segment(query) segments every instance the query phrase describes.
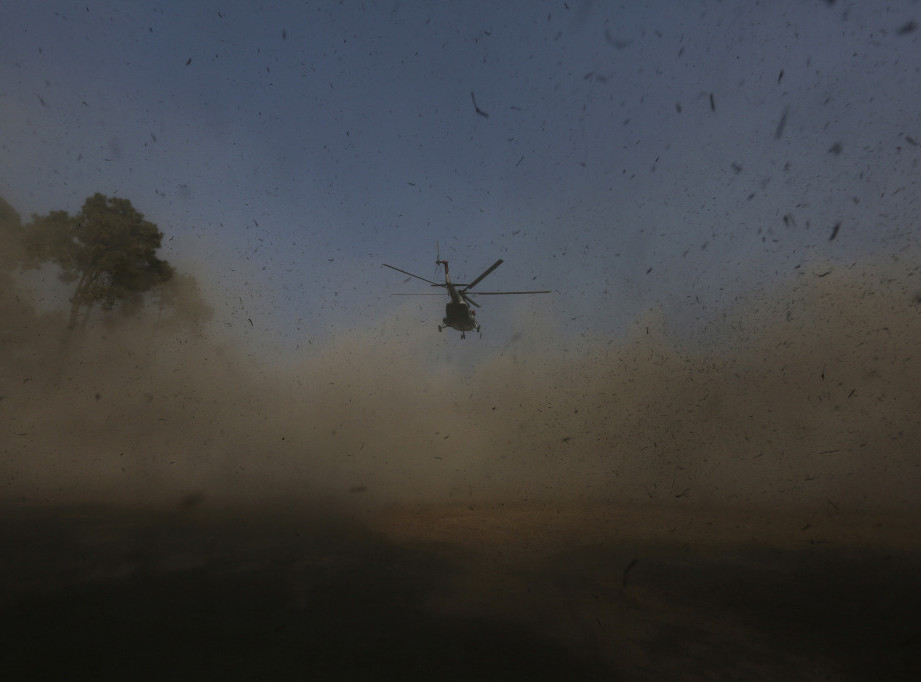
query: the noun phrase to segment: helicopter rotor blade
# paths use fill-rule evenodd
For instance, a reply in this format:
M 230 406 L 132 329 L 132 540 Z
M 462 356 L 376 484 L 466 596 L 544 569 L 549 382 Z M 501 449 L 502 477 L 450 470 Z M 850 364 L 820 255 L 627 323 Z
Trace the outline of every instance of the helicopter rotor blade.
M 475 307 L 480 308 L 481 304 L 477 303 L 471 296 L 465 293 L 461 292 L 461 297 L 462 295 L 463 300 Z
M 538 291 L 510 291 L 488 292 L 474 292 L 476 296 L 487 295 L 518 295 L 541 294 L 552 293 L 552 290 L 542 290 Z
M 426 282 L 435 286 L 444 286 L 444 283 L 438 283 L 420 276 L 414 274 L 396 267 L 392 266 L 388 264 L 381 264 L 384 266 L 415 278 Z
M 466 290 L 472 288 L 504 262 L 502 259 L 499 259 L 472 282 L 466 286 Z

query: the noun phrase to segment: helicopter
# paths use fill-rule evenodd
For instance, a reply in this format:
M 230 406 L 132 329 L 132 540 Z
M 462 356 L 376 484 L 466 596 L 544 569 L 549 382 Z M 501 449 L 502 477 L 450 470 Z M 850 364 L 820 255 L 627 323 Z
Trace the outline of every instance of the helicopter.
M 465 340 L 467 331 L 475 330 L 481 334 L 481 327 L 476 318 L 476 312 L 473 308 L 482 307 L 471 296 L 502 295 L 523 295 L 552 293 L 550 290 L 532 291 L 507 291 L 473 292 L 469 291 L 504 262 L 501 258 L 495 262 L 469 284 L 453 283 L 450 278 L 449 269 L 449 262 L 440 258 L 440 253 L 436 257 L 436 271 L 439 266 L 444 266 L 445 283 L 438 283 L 388 264 L 381 265 L 428 283 L 432 286 L 446 289 L 451 301 L 446 304 L 445 313 L 442 323 L 438 325 L 438 332 L 449 327 L 461 332 L 461 338 Z M 436 294 L 394 294 L 398 295 L 438 295 Z

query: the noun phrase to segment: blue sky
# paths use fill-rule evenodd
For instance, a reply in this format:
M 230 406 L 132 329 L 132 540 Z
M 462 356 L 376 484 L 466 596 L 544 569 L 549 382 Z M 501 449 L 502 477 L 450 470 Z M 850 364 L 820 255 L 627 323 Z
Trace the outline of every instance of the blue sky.
M 734 299 L 810 268 L 902 251 L 917 240 L 921 81 L 917 3 L 798 2 L 468 2 L 13 2 L 0 6 L 0 193 L 24 214 L 77 209 L 95 191 L 126 197 L 167 234 L 166 257 L 198 276 L 215 302 L 218 326 L 259 346 L 298 349 L 308 340 L 370 330 L 396 318 L 402 338 L 425 334 L 439 348 L 453 347 L 460 339 L 434 331 L 444 309 L 439 298 L 392 298 L 390 293 L 424 291 L 424 285 L 379 267 L 383 261 L 432 278 L 436 241 L 458 279 L 474 277 L 500 256 L 507 262 L 486 281 L 489 289 L 549 288 L 551 297 L 491 297 L 480 314 L 485 331 L 480 347 L 499 348 L 544 324 L 561 334 L 621 335 L 644 310 L 658 306 L 678 329 L 689 329 L 719 315 Z

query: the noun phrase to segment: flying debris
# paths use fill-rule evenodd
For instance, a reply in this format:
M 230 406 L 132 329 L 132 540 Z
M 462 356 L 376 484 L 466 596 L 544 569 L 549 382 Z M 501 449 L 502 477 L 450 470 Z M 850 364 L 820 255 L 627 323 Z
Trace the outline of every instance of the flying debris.
M 439 332 L 448 327 L 453 328 L 461 332 L 461 338 L 464 340 L 466 331 L 476 330 L 481 333 L 481 327 L 476 318 L 476 312 L 471 306 L 478 308 L 481 305 L 474 300 L 472 296 L 501 295 L 523 295 L 552 293 L 550 290 L 528 291 L 510 291 L 476 292 L 471 291 L 475 286 L 504 262 L 501 258 L 488 268 L 478 277 L 468 284 L 453 283 L 450 278 L 448 261 L 440 259 L 440 252 L 436 257 L 436 267 L 444 266 L 445 283 L 438 283 L 388 264 L 381 264 L 384 266 L 428 283 L 434 287 L 445 288 L 452 301 L 446 304 L 445 313 L 442 323 L 437 326 Z M 438 294 L 394 294 L 398 295 L 440 295 Z
M 629 47 L 633 41 L 616 38 L 609 29 L 605 29 L 604 35 L 607 43 L 616 49 L 620 50 Z
M 784 129 L 786 125 L 788 115 L 789 107 L 784 107 L 781 117 L 775 130 L 775 134 L 774 135 L 775 139 L 780 139 L 783 133 Z
M 629 572 L 635 567 L 638 562 L 638 558 L 633 558 L 630 562 L 625 568 L 623 572 L 622 579 L 622 589 L 627 587 Z
M 475 92 L 471 91 L 471 98 L 477 114 L 485 118 L 489 118 L 489 114 L 479 108 L 476 102 L 474 93 Z

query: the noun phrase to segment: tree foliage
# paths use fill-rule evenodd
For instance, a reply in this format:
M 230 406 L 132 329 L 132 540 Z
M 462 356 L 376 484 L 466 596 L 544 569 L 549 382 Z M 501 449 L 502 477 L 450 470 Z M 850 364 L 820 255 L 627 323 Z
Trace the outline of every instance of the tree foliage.
M 59 265 L 61 281 L 77 283 L 70 301 L 69 327 L 85 324 L 93 307 L 97 305 L 107 311 L 119 306 L 128 313 L 139 306 L 145 293 L 170 280 L 173 274 L 172 265 L 156 256 L 163 236 L 159 229 L 132 206 L 129 200 L 96 194 L 86 200 L 80 212 L 72 217 L 66 211 L 53 211 L 44 216 L 34 215 L 31 223 L 27 226 L 26 237 L 28 264 L 36 268 L 48 260 Z

